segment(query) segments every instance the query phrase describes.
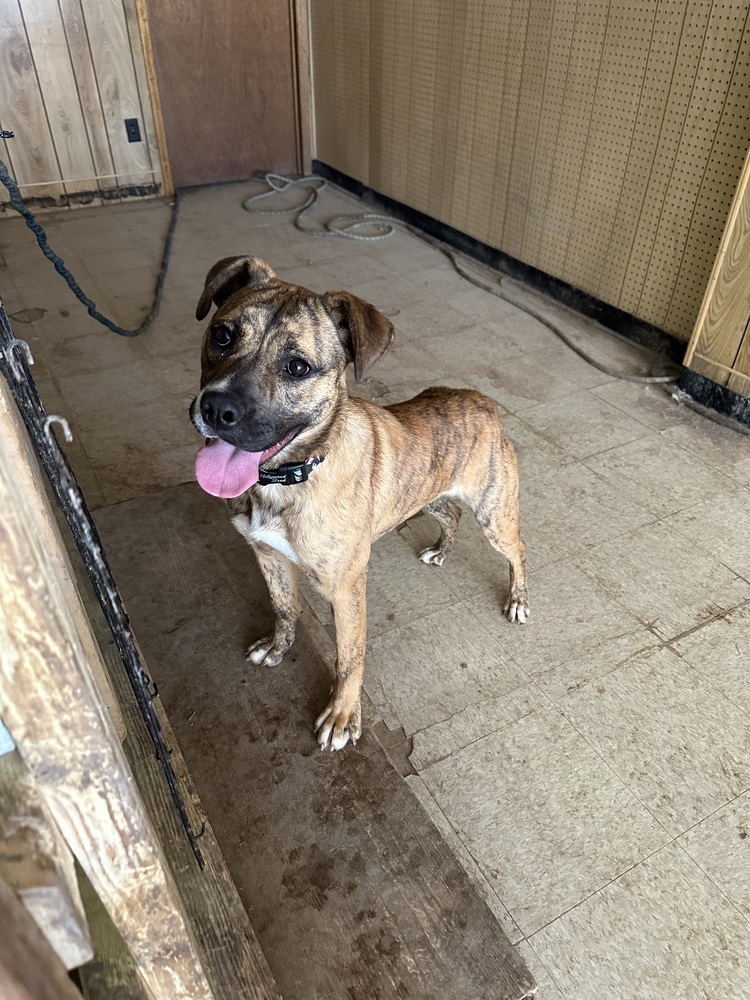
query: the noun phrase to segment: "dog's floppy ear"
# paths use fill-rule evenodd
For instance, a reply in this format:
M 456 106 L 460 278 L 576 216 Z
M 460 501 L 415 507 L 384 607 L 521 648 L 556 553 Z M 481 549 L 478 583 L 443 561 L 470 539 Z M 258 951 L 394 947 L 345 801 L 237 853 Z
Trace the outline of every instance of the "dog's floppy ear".
M 390 320 L 372 305 L 349 293 L 342 291 L 331 291 L 322 295 L 322 302 L 336 324 L 339 336 L 346 351 L 348 360 L 354 363 L 355 381 L 360 382 L 369 368 L 385 354 L 393 339 L 394 328 Z
M 249 256 L 235 256 L 225 258 L 217 262 L 207 274 L 204 289 L 196 309 L 196 318 L 201 321 L 209 312 L 212 300 L 218 307 L 234 292 L 245 286 L 262 287 L 275 277 L 274 271 L 261 259 Z

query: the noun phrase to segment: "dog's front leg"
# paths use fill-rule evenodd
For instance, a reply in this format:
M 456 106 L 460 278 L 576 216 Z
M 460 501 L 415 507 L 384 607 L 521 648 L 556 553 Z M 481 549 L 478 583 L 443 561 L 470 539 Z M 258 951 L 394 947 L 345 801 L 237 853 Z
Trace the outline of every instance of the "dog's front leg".
M 298 570 L 294 563 L 276 550 L 262 543 L 253 542 L 252 546 L 267 585 L 276 620 L 273 632 L 250 645 L 246 652 L 246 658 L 256 664 L 273 666 L 279 663 L 294 641 L 296 621 L 299 614 L 298 585 Z
M 332 750 L 342 749 L 350 739 L 353 744 L 359 739 L 362 730 L 360 695 L 363 677 L 364 657 L 366 634 L 366 572 L 355 578 L 347 577 L 337 584 L 331 599 L 334 616 L 337 650 L 336 679 L 329 703 L 315 723 L 321 749 L 328 747 Z

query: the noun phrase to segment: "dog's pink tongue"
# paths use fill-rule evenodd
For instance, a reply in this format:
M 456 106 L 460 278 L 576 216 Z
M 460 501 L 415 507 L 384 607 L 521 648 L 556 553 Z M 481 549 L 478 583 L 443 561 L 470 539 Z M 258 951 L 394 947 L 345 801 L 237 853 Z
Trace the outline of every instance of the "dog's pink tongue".
M 223 498 L 231 498 L 239 496 L 258 481 L 261 452 L 254 453 L 243 451 L 219 439 L 213 439 L 199 451 L 196 457 L 195 470 L 197 480 L 203 490 L 212 495 Z

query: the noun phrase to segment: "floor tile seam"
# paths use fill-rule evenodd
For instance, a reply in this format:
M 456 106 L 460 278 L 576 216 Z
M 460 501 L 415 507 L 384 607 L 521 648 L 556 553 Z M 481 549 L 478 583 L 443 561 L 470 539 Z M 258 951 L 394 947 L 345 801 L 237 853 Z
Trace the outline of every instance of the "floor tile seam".
M 587 894 L 575 903 L 566 908 L 550 920 L 526 934 L 524 938 L 533 946 L 533 941 L 536 936 L 608 888 L 613 885 L 635 869 L 675 843 L 676 838 L 670 837 L 670 839 L 618 873 Z
M 584 689 L 594 683 L 599 682 L 627 664 L 630 660 L 638 657 L 649 651 L 658 649 L 660 645 L 656 642 L 652 644 L 643 646 L 633 650 L 604 672 L 586 681 L 568 688 L 564 694 L 554 698 L 546 692 L 537 679 L 545 674 L 562 668 L 573 662 L 577 657 L 574 655 L 557 665 L 539 673 L 531 675 L 553 704 L 559 703 L 563 699 Z M 623 636 L 608 636 L 590 649 L 585 650 L 586 655 L 595 652 L 598 647 L 614 639 L 625 637 L 634 633 L 624 633 Z M 643 628 L 649 634 L 654 634 Z
M 596 755 L 602 760 L 608 769 L 623 785 L 633 797 L 652 817 L 657 824 L 673 841 L 679 838 L 709 817 L 740 797 L 750 791 L 750 782 L 738 793 L 726 801 L 721 803 L 686 829 L 675 834 L 665 825 L 648 805 L 641 798 L 626 777 L 622 776 L 598 748 L 563 710 L 556 702 L 555 707 Z M 734 704 L 723 692 L 717 691 L 721 698 Z M 750 716 L 750 713 L 740 709 L 743 715 Z M 586 687 L 595 682 L 591 681 L 582 687 Z M 654 650 L 662 647 L 647 647 Z
M 618 770 L 597 746 L 565 712 L 562 705 L 558 702 L 552 703 L 558 712 L 566 722 L 578 735 L 612 775 L 627 791 L 638 804 L 639 804 L 671 841 L 676 837 L 655 814 L 651 808 L 645 803 L 626 777 L 620 774 Z M 582 687 L 586 687 L 595 682 L 596 678 Z M 621 666 L 614 669 L 623 669 Z
M 483 623 L 469 606 L 480 594 L 459 600 L 455 606 L 462 608 L 466 616 L 472 619 L 488 639 L 492 641 L 493 648 L 498 645 L 496 633 Z M 509 628 L 523 628 L 526 623 L 514 622 L 509 622 L 502 611 L 505 596 L 507 596 L 507 588 L 502 584 L 498 584 L 496 588 L 492 588 L 488 593 L 495 591 L 503 590 L 503 596 L 498 603 L 497 610 L 500 623 Z M 512 654 L 503 649 L 500 661 L 501 666 L 506 657 L 522 674 L 527 681 L 533 682 L 533 677 Z M 511 691 L 521 685 L 516 685 Z
M 675 836 L 675 840 L 678 841 L 685 837 L 702 824 L 743 797 L 748 795 L 750 788 L 742 791 L 725 802 L 717 806 L 704 816 L 697 820 L 684 830 Z
M 444 603 L 433 605 L 425 612 L 419 611 L 409 618 L 402 621 L 389 622 L 387 627 L 378 630 L 375 634 L 371 633 L 368 625 L 368 633 L 366 636 L 366 643 L 377 640 L 401 628 L 412 625 L 427 618 L 436 613 L 447 609 L 456 607 L 462 603 L 460 600 L 455 600 L 453 593 L 447 592 L 447 596 L 451 598 Z
M 690 665 L 703 674 L 703 668 L 699 665 L 694 663 L 677 650 L 673 648 L 673 644 L 685 638 L 701 631 L 709 625 L 722 621 L 726 621 L 728 616 L 737 611 L 750 607 L 750 599 L 746 599 L 731 607 L 724 610 L 686 630 L 670 638 L 661 641 L 659 646 L 668 648 L 678 656 L 687 660 Z M 734 573 L 736 577 L 750 586 L 750 581 Z M 728 567 L 731 572 L 735 572 Z
M 620 443 L 579 460 L 579 464 L 583 465 L 593 474 L 613 488 L 617 486 L 610 477 L 587 464 L 595 459 L 599 459 L 620 449 L 627 448 L 646 439 L 644 438 L 637 438 L 627 442 Z M 705 496 L 699 500 L 674 510 L 662 511 L 652 511 L 658 519 L 665 519 L 683 511 L 692 509 L 707 502 Z M 715 475 L 717 471 L 704 464 L 703 468 L 708 475 Z M 620 478 L 627 483 L 631 482 L 630 478 L 623 473 Z M 723 474 L 729 482 L 736 485 L 736 481 Z M 641 487 L 644 493 L 650 492 L 646 486 Z M 644 506 L 640 502 L 638 506 Z
M 511 410 L 507 403 L 502 403 L 508 410 L 509 414 L 520 418 L 524 414 L 532 412 L 542 407 L 548 406 L 587 391 L 566 378 L 566 384 L 570 387 L 541 402 L 530 402 L 528 406 L 523 403 Z M 529 424 L 532 430 L 550 444 L 560 450 L 560 445 L 547 436 L 544 431 Z M 577 462 L 581 459 L 573 456 Z M 522 355 L 526 353 L 522 348 Z
M 716 890 L 723 898 L 725 902 L 734 912 L 735 918 L 739 917 L 743 924 L 747 925 L 750 930 L 750 917 L 740 909 L 740 907 L 727 894 L 711 875 L 689 851 L 686 846 L 680 843 L 680 839 L 684 834 L 674 840 L 676 848 L 680 850 L 691 864 L 695 866 L 698 870 Z
M 641 530 L 656 525 L 661 519 L 649 513 L 643 508 L 633 508 L 641 510 L 649 518 L 637 524 L 628 526 L 600 540 L 590 543 L 584 543 L 579 547 L 573 548 L 562 557 L 570 561 L 579 571 L 583 573 L 598 586 L 613 600 L 618 601 L 602 582 L 581 564 L 587 561 L 581 558 L 591 550 L 597 549 L 616 541 L 620 540 Z M 630 615 L 635 617 L 631 609 Z
M 516 945 L 523 943 L 532 950 L 536 960 L 543 969 L 552 984 L 558 992 L 562 1000 L 573 1000 L 568 993 L 564 991 L 554 974 L 550 969 L 546 962 L 541 958 L 530 937 L 524 936 Z M 546 1000 L 542 993 L 535 994 L 535 1000 Z
M 666 438 L 673 447 L 677 448 L 689 455 L 695 460 L 699 462 L 712 472 L 717 472 L 725 476 L 746 489 L 750 489 L 750 480 L 739 479 L 734 475 L 728 472 L 718 464 L 707 460 L 700 455 L 687 449 L 677 442 L 672 442 L 669 438 L 670 432 L 674 430 L 677 425 L 660 430 L 658 433 Z M 692 433 L 695 428 L 688 428 Z
M 419 774 L 423 787 L 431 799 L 436 809 L 443 817 L 447 825 L 461 845 L 466 854 L 471 860 L 476 870 L 492 893 L 517 926 L 523 937 L 523 932 L 516 920 L 498 892 L 486 876 L 480 863 L 439 803 L 433 794 L 431 789 Z M 456 858 L 461 867 L 466 870 L 460 859 Z
M 666 442 L 672 451 L 679 451 L 683 457 L 679 459 L 685 465 L 690 464 L 705 471 L 710 476 L 720 476 L 740 494 L 746 492 L 750 493 L 750 482 L 746 482 L 737 478 L 723 468 L 703 460 L 701 456 L 694 453 L 667 439 Z M 722 493 L 721 499 L 728 499 L 733 498 L 730 492 Z M 659 436 L 664 436 L 664 431 L 659 431 Z M 705 497 L 700 503 L 708 502 Z M 749 443 L 749 455 L 750 453 L 750 441 Z
M 524 682 L 506 692 L 503 697 L 519 691 L 522 687 L 533 686 L 547 703 L 538 705 L 510 721 L 502 723 L 462 745 L 456 747 L 443 755 L 432 760 L 427 764 L 417 769 L 417 773 L 421 776 L 431 767 L 469 749 L 485 739 L 509 729 L 518 723 L 541 711 L 551 707 L 552 703 L 548 695 L 532 680 L 528 684 Z M 457 716 L 481 703 L 484 699 L 480 698 L 476 701 L 453 713 L 445 719 L 414 731 L 410 736 L 427 735 L 432 728 L 449 722 Z

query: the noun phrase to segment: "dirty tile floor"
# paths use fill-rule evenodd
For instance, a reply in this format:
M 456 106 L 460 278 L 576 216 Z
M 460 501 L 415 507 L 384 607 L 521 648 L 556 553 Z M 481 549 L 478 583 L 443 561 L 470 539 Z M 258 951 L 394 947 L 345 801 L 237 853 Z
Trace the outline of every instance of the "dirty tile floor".
M 510 627 L 499 615 L 508 575 L 467 515 L 445 568 L 426 567 L 411 556 L 436 536 L 436 526 L 420 516 L 375 545 L 368 583 L 369 627 L 366 689 L 382 720 L 414 741 L 408 785 L 426 808 L 538 979 L 540 1000 L 647 1000 L 667 994 L 683 1000 L 750 996 L 750 506 L 750 438 L 714 423 L 672 399 L 668 388 L 614 380 L 585 363 L 533 318 L 463 281 L 444 257 L 404 231 L 375 243 L 313 238 L 295 231 L 288 218 L 250 216 L 240 207 L 255 186 L 241 183 L 185 193 L 161 312 L 153 328 L 137 340 L 117 337 L 92 321 L 39 251 L 21 219 L 0 219 L 0 293 L 17 335 L 30 343 L 36 362 L 34 373 L 49 412 L 66 415 L 76 436 L 68 455 L 93 510 L 189 481 L 198 441 L 186 411 L 197 385 L 201 332 L 193 312 L 207 269 L 222 256 L 248 252 L 265 258 L 281 276 L 319 290 L 347 288 L 381 307 L 396 323 L 395 346 L 356 391 L 382 404 L 410 396 L 429 384 L 472 385 L 494 397 L 518 449 L 522 476 L 522 513 L 530 575 L 532 619 L 525 627 Z M 103 313 L 134 327 L 148 311 L 170 207 L 157 200 L 56 213 L 43 218 L 52 244 Z M 659 362 L 555 305 L 542 304 L 548 315 L 603 362 L 629 372 Z M 354 199 L 329 189 L 319 217 L 358 210 Z M 328 609 L 306 588 L 308 607 L 326 626 Z M 513 285 L 514 293 L 540 308 L 539 299 Z

